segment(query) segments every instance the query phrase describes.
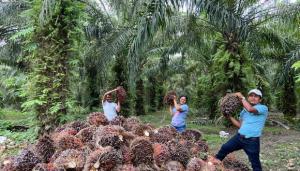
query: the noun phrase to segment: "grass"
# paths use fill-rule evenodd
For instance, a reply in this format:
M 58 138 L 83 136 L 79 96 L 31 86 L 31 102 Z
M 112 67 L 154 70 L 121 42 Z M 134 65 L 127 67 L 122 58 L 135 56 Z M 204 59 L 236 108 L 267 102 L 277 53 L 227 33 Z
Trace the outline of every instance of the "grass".
M 0 160 L 8 156 L 15 155 L 17 154 L 22 147 L 28 143 L 32 143 L 36 140 L 37 136 L 37 129 L 34 117 L 32 114 L 28 113 L 24 113 L 22 112 L 9 109 L 0 109 L 0 136 L 4 136 L 11 140 L 12 140 L 12 144 L 10 144 L 11 148 L 7 148 L 4 153 L 0 154 Z M 13 126 L 17 126 L 15 125 L 28 127 L 30 128 L 23 132 L 13 132 L 9 130 L 8 131 L 8 127 Z

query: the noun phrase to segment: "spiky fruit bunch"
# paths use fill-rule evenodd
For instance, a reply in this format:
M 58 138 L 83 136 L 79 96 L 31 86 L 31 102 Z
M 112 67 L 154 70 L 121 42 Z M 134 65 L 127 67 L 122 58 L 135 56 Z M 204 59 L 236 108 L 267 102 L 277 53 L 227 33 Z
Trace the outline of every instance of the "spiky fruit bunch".
M 170 126 L 167 126 L 160 128 L 151 132 L 150 137 L 151 141 L 154 143 L 161 143 L 165 144 L 169 141 L 170 141 L 175 138 L 176 138 L 177 134 L 177 133 L 176 129 Z
M 199 171 L 202 169 L 205 164 L 205 162 L 201 159 L 195 157 L 193 158 L 189 161 L 189 162 L 187 166 L 186 171 Z
M 184 171 L 185 169 L 184 167 L 180 162 L 176 161 L 171 161 L 167 162 L 163 167 L 163 170 L 166 171 Z
M 90 156 L 88 156 L 84 171 L 85 170 L 87 170 L 87 171 L 100 169 L 104 171 L 109 171 L 113 170 L 113 168 L 122 163 L 122 155 L 115 149 L 109 146 L 97 150 L 90 154 Z
M 54 166 L 53 163 L 40 163 L 38 164 L 34 167 L 32 171 L 59 171 L 59 169 Z
M 189 160 L 191 155 L 190 154 L 189 150 L 185 147 L 176 141 L 174 140 L 173 140 L 169 142 L 168 143 L 167 145 L 170 151 L 171 156 L 171 160 L 180 162 L 181 163 L 185 166 L 186 166 Z
M 87 143 L 93 140 L 93 137 L 95 132 L 97 128 L 96 126 L 91 126 L 86 128 L 85 128 L 79 131 L 76 135 L 76 137 L 80 139 L 83 143 Z
M 109 125 L 98 128 L 97 129 L 94 138 L 95 139 L 96 147 L 100 147 L 111 146 L 117 149 L 121 148 L 120 147 L 123 143 L 123 138 L 120 133 L 125 130 L 121 127 L 116 125 Z
M 101 149 L 97 149 L 88 155 L 87 160 L 86 158 L 86 163 L 84 167 L 84 171 L 97 170 L 99 167 L 98 163 L 97 165 L 95 165 L 96 163 L 99 159 L 99 157 L 102 152 L 103 148 L 99 148 Z
M 138 170 L 131 164 L 123 164 L 125 165 L 120 165 L 114 168 L 113 171 L 140 171 Z
M 131 142 L 134 138 L 138 137 L 138 136 L 131 132 L 127 131 L 121 131 L 120 134 L 122 136 L 120 136 L 123 140 L 123 144 L 129 146 Z
M 238 160 L 234 157 L 231 155 L 227 156 L 223 161 L 222 159 L 223 166 L 227 169 L 233 170 L 236 171 L 250 171 L 251 169 L 244 163 Z
M 151 164 L 146 164 L 142 163 L 144 164 L 140 164 L 136 167 L 137 171 L 157 171 L 160 169 Z
M 156 131 L 159 133 L 162 133 L 166 135 L 171 136 L 174 138 L 178 135 L 178 134 L 175 128 L 171 126 L 165 126 L 160 128 Z
M 85 157 L 82 151 L 77 150 L 73 149 L 70 149 L 63 151 L 59 156 L 53 163 L 54 167 L 56 167 L 60 169 L 72 169 L 77 171 L 81 171 L 83 169 L 85 162 Z
M 194 143 L 194 142 L 187 140 L 183 139 L 179 139 L 178 142 L 180 144 L 190 150 L 195 144 Z
M 126 118 L 122 117 L 124 116 L 119 115 L 117 116 L 111 121 L 110 122 L 111 125 L 116 125 L 123 126 L 123 125 L 126 120 Z
M 133 129 L 133 133 L 139 136 L 149 136 L 149 135 L 153 128 L 149 125 L 145 124 L 136 124 L 134 128 Z
M 54 139 L 54 142 L 56 147 L 59 151 L 63 151 L 69 149 L 78 149 L 82 147 L 83 145 L 82 141 L 78 138 L 75 137 L 75 136 L 67 134 L 60 134 L 59 136 Z
M 87 119 L 89 124 L 92 125 L 98 126 L 102 125 L 106 125 L 110 122 L 108 120 L 103 113 L 99 112 L 92 112 L 94 113 L 90 113 Z
M 69 125 L 70 127 L 74 129 L 78 132 L 83 129 L 89 126 L 86 122 L 80 121 L 73 121 L 75 122 L 71 122 Z
M 153 144 L 154 154 L 153 153 L 154 160 L 156 164 L 156 165 L 160 166 L 171 159 L 171 155 L 167 146 L 163 144 L 158 143 L 154 143 L 156 144 Z
M 60 135 L 58 134 L 64 134 L 75 135 L 77 134 L 77 130 L 73 128 L 69 127 L 66 125 L 62 125 L 61 127 L 56 129 L 54 132 L 54 133 L 51 134 L 51 137 L 56 137 Z
M 0 169 L 2 171 L 14 171 L 16 170 L 13 166 L 14 157 L 9 157 L 7 158 L 6 158 L 1 162 Z
M 134 157 L 133 158 L 133 164 L 136 166 L 143 163 L 146 164 L 152 164 L 153 162 L 153 153 L 154 151 L 151 143 L 148 139 L 141 137 L 137 137 L 131 142 L 130 147 L 130 148 L 132 152 Z
M 206 144 L 208 143 L 202 140 L 198 140 L 198 141 L 194 143 L 196 147 L 198 147 L 199 148 L 201 152 L 208 152 L 209 148 L 208 144 Z
M 133 158 L 133 154 L 128 146 L 124 145 L 122 146 L 121 146 L 120 150 L 121 150 L 123 161 L 122 163 L 127 164 L 131 164 L 131 162 Z
M 164 96 L 164 100 L 163 100 L 165 104 L 170 105 L 174 105 L 174 97 L 176 96 L 176 92 L 172 90 L 173 91 L 166 92 L 168 93 Z
M 19 155 L 14 158 L 13 163 L 13 169 L 14 167 L 16 171 L 30 171 L 34 168 L 36 164 L 40 163 L 41 161 L 33 152 L 27 149 L 24 149 Z
M 125 90 L 122 86 L 118 86 L 117 89 L 116 93 L 118 101 L 121 103 L 123 103 L 125 101 L 126 95 L 126 91 Z
M 36 165 L 32 170 L 33 171 L 48 171 L 49 169 L 48 168 L 48 164 L 46 163 L 40 163 Z
M 123 124 L 124 129 L 128 131 L 132 131 L 136 125 L 140 124 L 141 122 L 138 118 L 134 117 L 131 117 L 127 118 L 125 122 Z
M 47 135 L 45 135 L 38 139 L 38 140 L 35 146 L 35 150 L 37 153 L 37 154 L 42 161 L 43 162 L 49 162 L 50 159 L 53 154 L 54 154 L 55 150 L 54 141 Z
M 228 94 L 221 99 L 220 104 L 220 109 L 222 114 L 226 117 L 227 117 L 231 114 L 232 114 L 236 111 L 241 107 L 241 102 L 237 96 L 233 93 L 230 93 Z
M 200 140 L 202 136 L 202 133 L 200 131 L 196 130 L 194 130 L 188 129 L 181 133 L 181 137 L 184 139 L 195 142 L 196 141 Z
M 173 137 L 166 136 L 166 135 L 162 133 L 152 132 L 150 134 L 150 139 L 152 143 L 159 143 L 166 144 L 168 141 L 172 140 Z

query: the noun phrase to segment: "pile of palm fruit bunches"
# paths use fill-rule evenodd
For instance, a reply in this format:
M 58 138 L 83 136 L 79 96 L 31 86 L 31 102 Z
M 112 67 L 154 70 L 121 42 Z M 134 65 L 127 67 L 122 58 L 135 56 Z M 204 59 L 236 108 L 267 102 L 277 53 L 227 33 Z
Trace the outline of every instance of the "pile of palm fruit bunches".
M 144 124 L 134 117 L 126 118 L 119 116 L 109 122 L 102 112 L 95 112 L 89 114 L 86 121 L 77 121 L 60 126 L 51 134 L 40 137 L 35 144 L 28 145 L 27 147 L 20 151 L 19 155 L 10 157 L 1 162 L 0 170 L 5 171 L 89 171 L 203 171 L 226 170 L 249 170 L 247 166 L 233 157 L 227 158 L 220 165 L 214 165 L 210 160 L 209 149 L 207 143 L 202 138 L 202 132 L 195 130 L 187 130 L 179 135 L 173 127 L 167 126 L 156 128 L 149 124 Z

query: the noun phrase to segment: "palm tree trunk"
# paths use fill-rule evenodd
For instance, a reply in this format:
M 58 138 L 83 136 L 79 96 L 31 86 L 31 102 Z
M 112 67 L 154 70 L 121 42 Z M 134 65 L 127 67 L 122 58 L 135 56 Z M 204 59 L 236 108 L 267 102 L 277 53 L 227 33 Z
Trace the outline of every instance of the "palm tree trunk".
M 285 118 L 289 120 L 293 119 L 297 114 L 296 110 L 297 106 L 297 103 L 295 91 L 295 82 L 294 78 L 295 74 L 293 71 L 290 71 L 286 79 L 283 89 L 283 95 L 282 100 L 283 104 L 282 108 L 283 112 Z
M 145 110 L 144 95 L 145 97 L 144 90 L 144 84 L 142 79 L 140 77 L 136 83 L 136 92 L 135 107 L 136 115 L 145 115 Z

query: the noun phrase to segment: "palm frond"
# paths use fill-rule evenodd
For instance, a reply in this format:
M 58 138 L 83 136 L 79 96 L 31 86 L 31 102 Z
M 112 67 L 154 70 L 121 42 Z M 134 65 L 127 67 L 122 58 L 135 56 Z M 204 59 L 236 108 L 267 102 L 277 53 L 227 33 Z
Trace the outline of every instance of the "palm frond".
M 55 5 L 58 5 L 56 0 L 43 0 L 41 10 L 39 16 L 39 20 L 41 25 L 43 25 L 47 23 L 51 18 L 53 15 L 55 11 L 54 11 L 55 9 Z
M 285 66 L 285 70 L 289 70 L 295 62 L 299 61 L 300 59 L 300 45 L 299 45 L 295 48 L 296 49 L 287 54 L 287 60 L 284 61 L 286 61 Z

